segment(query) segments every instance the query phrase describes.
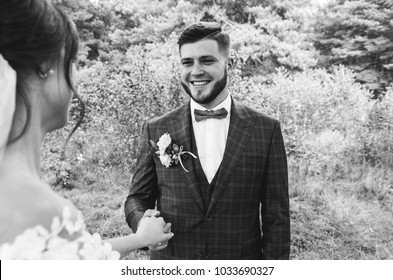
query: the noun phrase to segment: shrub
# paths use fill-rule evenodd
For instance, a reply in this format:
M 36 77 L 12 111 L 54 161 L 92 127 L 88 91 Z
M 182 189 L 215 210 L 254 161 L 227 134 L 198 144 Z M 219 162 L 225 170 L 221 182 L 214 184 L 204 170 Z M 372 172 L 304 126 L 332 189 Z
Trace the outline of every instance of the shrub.
M 342 67 L 336 67 L 332 73 L 322 70 L 308 70 L 302 73 L 290 74 L 285 70 L 281 70 L 273 76 L 273 83 L 269 85 L 259 82 L 259 78 L 244 78 L 235 84 L 231 91 L 244 102 L 257 109 L 279 119 L 281 122 L 288 155 L 293 165 L 305 163 L 307 167 L 306 173 L 326 175 L 331 178 L 343 175 L 348 171 L 346 167 L 350 164 L 360 164 L 363 159 L 362 154 L 364 143 L 364 135 L 370 132 L 367 126 L 374 103 L 370 98 L 369 92 L 356 83 L 352 72 Z

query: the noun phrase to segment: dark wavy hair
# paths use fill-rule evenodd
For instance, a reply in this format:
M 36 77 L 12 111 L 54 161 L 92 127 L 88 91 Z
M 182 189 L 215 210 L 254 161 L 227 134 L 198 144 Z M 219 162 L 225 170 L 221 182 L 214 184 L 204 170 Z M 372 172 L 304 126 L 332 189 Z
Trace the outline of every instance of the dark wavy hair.
M 66 82 L 78 100 L 81 107 L 81 114 L 79 119 L 66 141 L 66 144 L 74 132 L 79 126 L 83 118 L 85 110 L 83 102 L 77 94 L 71 80 L 72 64 L 76 57 L 78 51 L 79 39 L 75 25 L 65 13 L 57 6 L 48 0 L 0 0 L 0 53 L 17 73 L 17 98 L 24 104 L 27 115 L 27 119 L 23 129 L 19 135 L 13 139 L 9 139 L 9 144 L 14 142 L 21 138 L 26 132 L 29 127 L 31 115 L 31 110 L 24 86 L 23 82 L 27 74 L 33 72 L 38 75 L 46 72 L 50 69 L 41 69 L 41 65 L 46 62 L 52 64 L 57 62 L 61 58 L 61 54 L 64 49 L 64 69 Z
M 221 27 L 219 23 L 215 22 L 199 22 L 194 24 L 193 24 L 185 29 L 180 36 L 177 42 L 179 46 L 179 53 L 181 48 L 185 44 L 190 43 L 194 43 L 203 40 L 211 39 L 217 42 L 219 47 L 219 50 L 229 58 L 230 38 L 227 33 L 223 32 Z

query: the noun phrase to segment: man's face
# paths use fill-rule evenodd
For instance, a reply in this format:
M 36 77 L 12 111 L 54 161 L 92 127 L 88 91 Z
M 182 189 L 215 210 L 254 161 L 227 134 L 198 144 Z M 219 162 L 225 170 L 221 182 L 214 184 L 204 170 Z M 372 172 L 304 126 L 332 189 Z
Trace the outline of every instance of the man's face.
M 227 83 L 226 58 L 219 50 L 218 44 L 216 41 L 208 39 L 192 43 L 184 44 L 180 50 L 180 55 L 182 67 L 181 74 L 181 82 L 183 87 L 193 100 L 207 108 L 213 108 L 224 100 L 227 95 Z

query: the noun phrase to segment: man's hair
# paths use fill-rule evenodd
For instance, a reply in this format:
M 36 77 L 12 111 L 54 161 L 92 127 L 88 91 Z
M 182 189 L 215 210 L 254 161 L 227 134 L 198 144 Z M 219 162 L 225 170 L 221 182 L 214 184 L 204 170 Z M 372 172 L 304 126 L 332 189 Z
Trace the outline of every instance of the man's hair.
M 198 42 L 198 41 L 210 39 L 216 41 L 218 44 L 219 50 L 227 57 L 229 57 L 230 39 L 228 34 L 222 31 L 221 26 L 216 22 L 200 22 L 192 25 L 188 27 L 183 31 L 178 40 L 179 52 L 181 48 L 184 44 Z

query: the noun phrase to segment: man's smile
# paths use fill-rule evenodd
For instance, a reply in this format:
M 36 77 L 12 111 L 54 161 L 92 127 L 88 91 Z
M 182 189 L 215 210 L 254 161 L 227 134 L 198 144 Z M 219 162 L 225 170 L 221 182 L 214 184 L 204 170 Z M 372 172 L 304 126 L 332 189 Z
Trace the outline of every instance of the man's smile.
M 195 86 L 203 86 L 211 82 L 209 81 L 211 80 L 200 80 L 196 81 L 190 81 L 191 84 Z

